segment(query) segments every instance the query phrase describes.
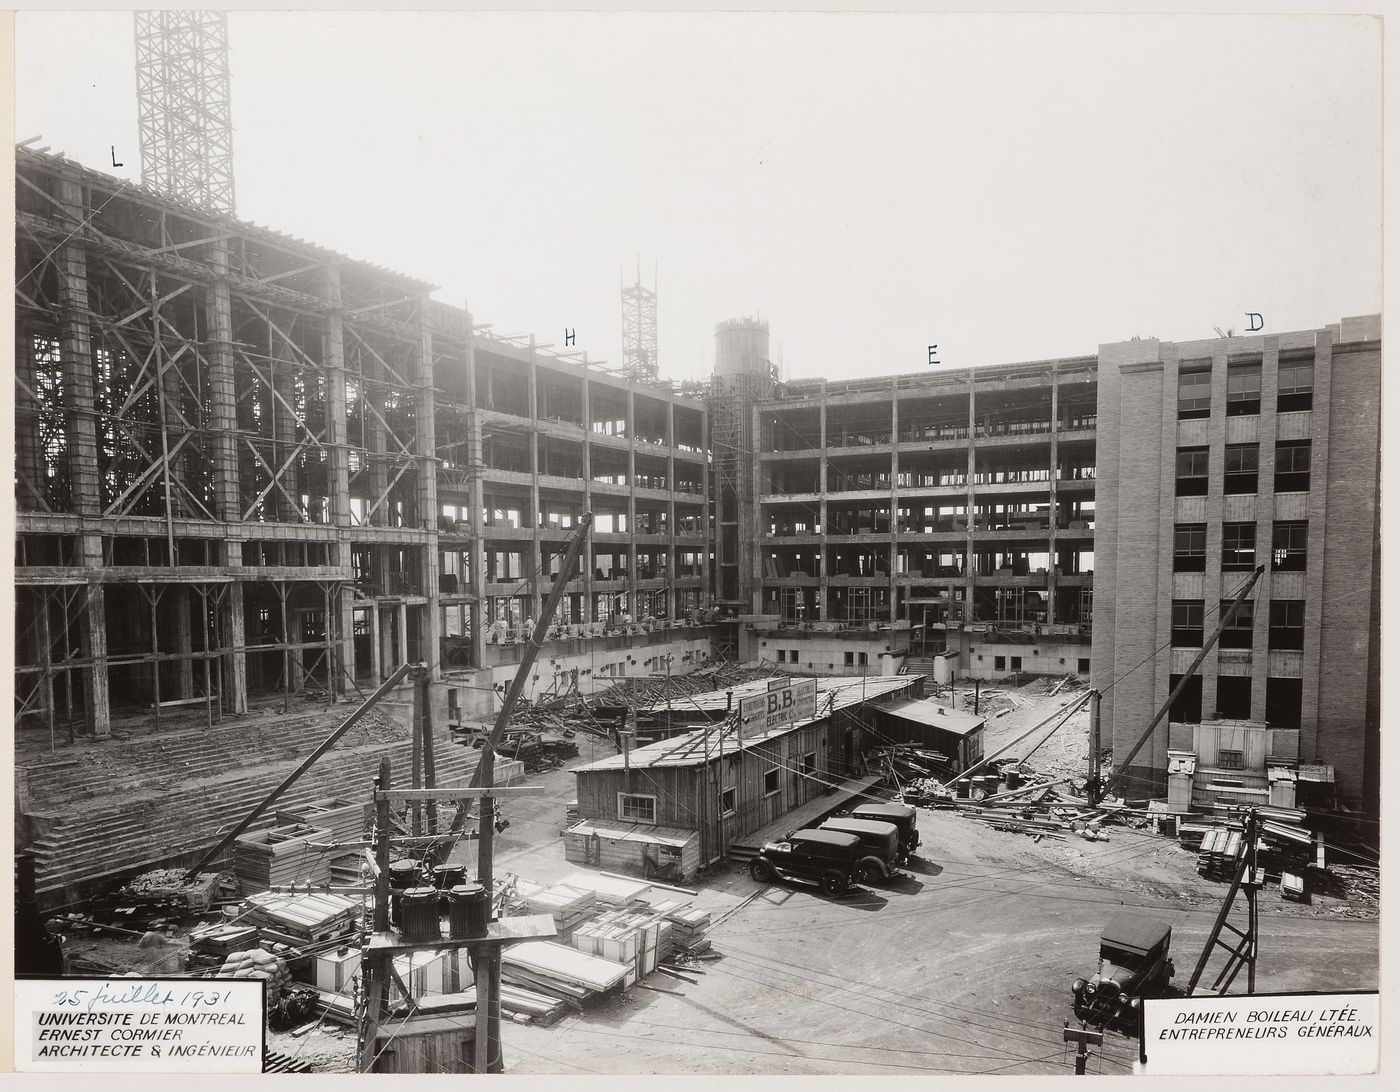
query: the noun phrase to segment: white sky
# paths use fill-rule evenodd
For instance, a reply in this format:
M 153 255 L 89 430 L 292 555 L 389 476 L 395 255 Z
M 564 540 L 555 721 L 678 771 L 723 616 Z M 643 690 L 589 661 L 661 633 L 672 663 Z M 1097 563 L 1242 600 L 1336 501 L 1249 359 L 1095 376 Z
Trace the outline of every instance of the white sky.
M 438 298 L 471 305 L 476 321 L 557 343 L 568 325 L 591 356 L 620 364 L 619 265 L 659 270 L 659 345 L 663 375 L 687 379 L 709 369 L 716 321 L 756 312 L 769 319 L 789 377 L 882 374 L 925 369 L 931 341 L 945 364 L 973 365 L 1094 352 L 1099 343 L 1139 335 L 1181 340 L 1213 336 L 1212 326 L 1245 330 L 1247 311 L 1262 312 L 1268 333 L 1380 310 L 1381 25 L 1374 17 L 773 14 L 356 14 L 235 12 L 230 17 L 238 215 L 441 285 Z M 116 175 L 139 178 L 130 14 L 23 12 L 18 18 L 16 131 Z

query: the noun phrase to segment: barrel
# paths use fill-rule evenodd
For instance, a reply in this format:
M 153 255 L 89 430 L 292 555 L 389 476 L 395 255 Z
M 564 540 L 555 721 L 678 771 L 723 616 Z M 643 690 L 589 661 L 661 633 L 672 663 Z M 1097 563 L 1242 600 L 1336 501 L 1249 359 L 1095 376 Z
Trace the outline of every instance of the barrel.
M 440 922 L 438 908 L 439 891 L 429 887 L 415 887 L 403 891 L 399 894 L 400 914 L 400 930 L 406 942 L 440 939 Z
M 455 939 L 477 938 L 486 935 L 489 916 L 489 900 L 483 886 L 479 883 L 470 883 L 454 886 L 449 893 L 449 935 Z
M 390 862 L 389 869 L 389 879 L 391 887 L 397 889 L 407 889 L 417 886 L 420 881 L 420 870 L 416 861 L 404 859 Z
M 466 866 L 461 864 L 446 864 L 433 867 L 433 886 L 444 891 L 466 883 Z

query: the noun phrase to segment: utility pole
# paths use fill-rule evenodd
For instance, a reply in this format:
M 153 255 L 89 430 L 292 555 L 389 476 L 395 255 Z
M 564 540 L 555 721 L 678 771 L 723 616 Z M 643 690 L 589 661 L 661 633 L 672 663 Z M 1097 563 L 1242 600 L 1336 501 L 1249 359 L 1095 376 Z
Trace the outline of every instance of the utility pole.
M 1232 883 L 1186 989 L 1186 996 L 1194 996 L 1207 964 L 1217 945 L 1229 953 L 1229 958 L 1207 992 L 1218 995 L 1226 993 L 1242 966 L 1247 968 L 1248 994 L 1254 994 L 1258 944 L 1258 922 L 1257 895 L 1262 883 L 1257 864 L 1259 824 L 1257 809 L 1251 808 L 1244 812 L 1244 849 Z M 1243 931 L 1228 921 L 1235 897 L 1243 886 L 1247 906 L 1246 927 Z M 1238 942 L 1233 945 L 1220 937 L 1227 929 Z
M 1088 804 L 1093 807 L 1098 805 L 1102 797 L 1101 766 L 1101 728 L 1100 715 L 1101 693 L 1095 689 L 1090 689 L 1090 735 L 1089 778 L 1086 790 Z
M 1090 1056 L 1087 1050 L 1088 1045 L 1101 1046 L 1103 1039 L 1103 1031 L 1090 1031 L 1085 1024 L 1078 1029 L 1071 1029 L 1067 1020 L 1064 1025 L 1063 1038 L 1066 1043 L 1072 1042 L 1077 1044 L 1077 1051 L 1075 1059 L 1075 1075 L 1086 1075 L 1087 1060 Z

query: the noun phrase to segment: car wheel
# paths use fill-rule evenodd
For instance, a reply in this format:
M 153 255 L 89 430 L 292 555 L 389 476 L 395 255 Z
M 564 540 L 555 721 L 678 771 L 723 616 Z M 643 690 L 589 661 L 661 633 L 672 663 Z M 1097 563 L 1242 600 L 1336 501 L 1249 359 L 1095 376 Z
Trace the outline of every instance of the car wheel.
M 753 859 L 750 863 L 749 870 L 751 878 L 760 883 L 769 883 L 775 878 L 775 871 L 771 863 L 762 857 Z
M 833 897 L 842 895 L 847 891 L 848 885 L 846 878 L 834 870 L 823 874 L 820 881 L 821 890 L 825 894 Z
M 860 884 L 870 884 L 878 882 L 884 879 L 885 875 L 876 860 L 872 858 L 867 858 L 862 861 L 857 869 L 856 878 Z

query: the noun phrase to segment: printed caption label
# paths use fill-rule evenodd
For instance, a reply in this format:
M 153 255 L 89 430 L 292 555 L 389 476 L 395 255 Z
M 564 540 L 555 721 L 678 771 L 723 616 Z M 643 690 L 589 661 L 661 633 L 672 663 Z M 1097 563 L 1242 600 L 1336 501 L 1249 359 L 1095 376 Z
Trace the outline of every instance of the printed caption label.
M 1146 1075 L 1352 1075 L 1376 1072 L 1379 1058 L 1379 1014 L 1378 993 L 1357 993 L 1268 995 L 1143 999 L 1142 1059 Z
M 15 1011 L 15 1067 L 18 1072 L 185 1073 L 261 1073 L 264 1050 L 264 983 L 257 981 L 206 979 L 62 979 L 17 979 L 14 983 Z

